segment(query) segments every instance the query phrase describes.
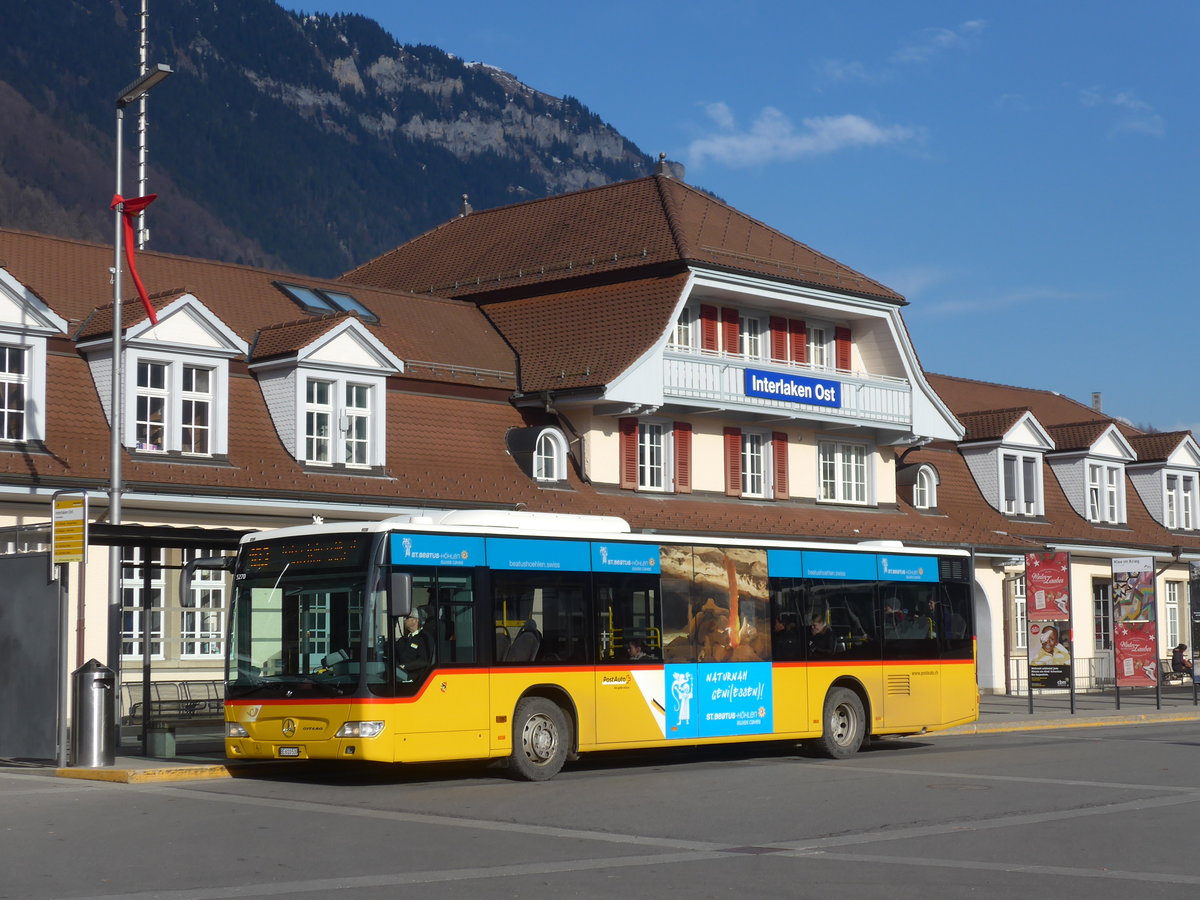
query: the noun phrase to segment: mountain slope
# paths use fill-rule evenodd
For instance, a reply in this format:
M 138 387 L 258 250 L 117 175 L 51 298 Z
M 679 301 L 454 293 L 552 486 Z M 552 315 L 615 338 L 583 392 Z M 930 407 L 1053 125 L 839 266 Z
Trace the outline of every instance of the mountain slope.
M 358 15 L 298 16 L 267 0 L 175 0 L 150 4 L 150 60 L 169 63 L 177 73 L 153 91 L 149 108 L 150 188 L 161 196 L 148 215 L 153 249 L 333 276 L 458 214 L 463 193 L 478 209 L 649 174 L 650 159 L 575 99 L 550 97 L 489 66 L 466 63 L 432 46 L 399 44 L 374 21 Z M 0 222 L 7 226 L 101 241 L 111 240 L 115 95 L 137 75 L 137 0 L 1 0 L 7 47 L 0 57 L 0 118 L 23 125 L 0 132 Z M 136 105 L 126 110 L 125 195 L 136 194 Z

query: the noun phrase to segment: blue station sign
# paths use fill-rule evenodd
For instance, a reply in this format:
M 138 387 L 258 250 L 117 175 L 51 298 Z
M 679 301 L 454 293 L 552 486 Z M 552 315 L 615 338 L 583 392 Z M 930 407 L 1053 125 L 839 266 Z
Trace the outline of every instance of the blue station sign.
M 746 396 L 803 404 L 837 408 L 842 406 L 843 383 L 836 381 L 786 373 L 771 372 L 747 368 L 744 372 L 744 392 Z

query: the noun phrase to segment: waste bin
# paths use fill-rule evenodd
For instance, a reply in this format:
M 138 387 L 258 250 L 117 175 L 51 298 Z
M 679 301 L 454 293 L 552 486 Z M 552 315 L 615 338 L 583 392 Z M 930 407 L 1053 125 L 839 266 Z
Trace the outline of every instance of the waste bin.
M 72 673 L 73 691 L 71 726 L 71 766 L 89 768 L 112 766 L 115 760 L 112 732 L 115 704 L 115 671 L 92 659 Z

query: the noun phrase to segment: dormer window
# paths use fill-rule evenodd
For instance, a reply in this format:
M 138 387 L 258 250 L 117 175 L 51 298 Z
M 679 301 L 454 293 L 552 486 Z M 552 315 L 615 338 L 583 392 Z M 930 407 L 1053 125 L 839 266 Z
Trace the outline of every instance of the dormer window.
M 30 351 L 26 347 L 9 345 L 0 345 L 0 440 L 11 441 L 20 441 L 25 439 L 26 407 L 29 381 L 27 359 Z
M 310 377 L 305 379 L 305 410 L 304 461 L 314 465 L 343 465 L 349 467 L 367 467 L 378 463 L 376 450 L 378 439 L 372 428 L 374 394 L 383 387 L 379 378 L 367 383 L 336 375 L 332 377 Z
M 1007 453 L 1003 455 L 1002 475 L 1003 510 L 1006 514 L 1015 515 L 1035 516 L 1041 514 L 1041 494 L 1038 476 L 1039 456 Z
M 554 482 L 566 479 L 566 443 L 561 433 L 556 429 L 545 429 L 539 436 L 535 446 L 533 463 L 534 479 L 540 482 Z
M 1090 521 L 1101 523 L 1118 523 L 1124 521 L 1124 475 L 1123 466 L 1094 463 L 1088 463 L 1088 517 Z
M 310 325 L 291 323 L 260 334 L 259 345 L 272 348 L 272 356 L 250 362 L 278 433 L 297 461 L 326 469 L 369 469 L 385 465 L 386 425 L 386 385 L 388 375 L 403 372 L 405 365 L 355 318 L 330 320 L 325 331 L 314 338 Z
M 224 409 L 217 396 L 223 396 L 227 375 L 227 361 L 188 356 L 163 357 L 134 346 L 128 358 L 136 371 L 132 421 L 126 431 L 126 444 L 139 451 L 204 456 L 225 452 Z
M 1165 480 L 1165 527 L 1175 530 L 1191 530 L 1195 529 L 1196 489 L 1196 477 L 1191 475 L 1167 474 Z
M 936 473 L 931 466 L 921 466 L 918 471 L 913 486 L 913 505 L 919 509 L 934 509 L 937 505 L 937 478 Z

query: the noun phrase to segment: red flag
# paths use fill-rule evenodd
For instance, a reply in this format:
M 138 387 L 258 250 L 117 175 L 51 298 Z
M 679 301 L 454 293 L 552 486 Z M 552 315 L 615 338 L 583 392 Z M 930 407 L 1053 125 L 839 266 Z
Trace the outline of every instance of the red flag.
M 157 316 L 136 269 L 134 254 L 134 218 L 156 199 L 156 194 L 126 199 L 115 193 L 110 208 L 115 209 L 122 204 L 123 228 L 125 256 L 130 273 L 146 312 L 153 325 L 157 325 Z M 121 323 L 114 322 L 114 329 L 119 328 Z

